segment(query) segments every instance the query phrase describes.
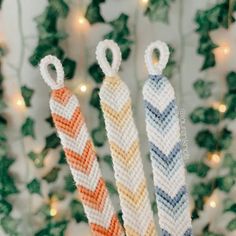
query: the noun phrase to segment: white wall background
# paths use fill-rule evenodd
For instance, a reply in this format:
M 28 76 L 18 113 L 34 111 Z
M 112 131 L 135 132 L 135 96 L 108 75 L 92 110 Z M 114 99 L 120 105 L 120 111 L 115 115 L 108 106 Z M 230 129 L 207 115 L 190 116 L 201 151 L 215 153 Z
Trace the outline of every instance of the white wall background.
M 182 0 L 183 14 L 180 15 L 181 1 L 177 0 L 171 7 L 169 24 L 157 23 L 150 23 L 148 18 L 144 17 L 142 7 L 137 0 L 108 0 L 102 6 L 102 14 L 107 21 L 116 18 L 122 11 L 130 16 L 129 22 L 132 38 L 136 43 L 133 47 L 130 59 L 122 64 L 121 76 L 127 83 L 131 91 L 134 106 L 135 116 L 141 139 L 143 157 L 147 150 L 146 136 L 144 128 L 144 114 L 140 87 L 147 75 L 143 59 L 144 50 L 151 41 L 160 39 L 172 44 L 176 50 L 176 59 L 178 64 L 183 54 L 183 62 L 179 67 L 181 74 L 177 68 L 172 82 L 175 88 L 180 108 L 184 109 L 186 116 L 186 124 L 190 158 L 196 160 L 203 157 L 204 152 L 198 149 L 194 143 L 194 136 L 202 125 L 192 125 L 188 120 L 188 115 L 196 106 L 203 104 L 197 97 L 192 87 L 193 82 L 198 78 L 207 78 L 217 82 L 215 89 L 214 99 L 219 99 L 220 91 L 225 91 L 224 83 L 219 82 L 224 78 L 226 72 L 230 70 L 236 70 L 235 55 L 236 26 L 231 27 L 229 31 L 221 30 L 214 33 L 214 38 L 217 43 L 226 42 L 231 46 L 230 58 L 222 61 L 213 69 L 206 72 L 199 72 L 203 59 L 196 54 L 198 37 L 194 32 L 195 26 L 194 19 L 197 10 L 206 8 L 217 1 L 211 0 Z M 4 72 L 6 79 L 5 85 L 9 107 L 8 111 L 10 123 L 9 137 L 13 155 L 17 160 L 12 169 L 16 172 L 20 181 L 27 181 L 36 176 L 41 176 L 49 171 L 56 161 L 54 153 L 49 154 L 47 167 L 41 172 L 35 169 L 22 150 L 22 143 L 19 138 L 19 129 L 26 115 L 30 114 L 36 121 L 36 130 L 37 140 L 33 142 L 30 138 L 25 140 L 26 153 L 34 147 L 34 150 L 39 150 L 43 147 L 45 135 L 49 134 L 48 126 L 44 120 L 49 114 L 48 102 L 49 98 L 49 90 L 39 75 L 39 70 L 29 64 L 28 60 L 37 42 L 37 34 L 36 25 L 32 18 L 42 13 L 47 3 L 47 0 L 5 0 L 0 15 L 0 41 L 6 42 L 9 52 L 4 63 Z M 62 43 L 67 53 L 79 63 L 75 81 L 68 85 L 73 89 L 81 80 L 92 81 L 84 76 L 87 66 L 95 61 L 95 48 L 98 42 L 102 39 L 102 35 L 109 30 L 108 26 L 98 24 L 88 29 L 85 41 L 76 27 L 76 19 L 79 9 L 77 0 L 70 0 L 72 6 L 69 17 L 61 24 L 69 34 L 69 38 Z M 210 220 L 215 231 L 230 235 L 223 231 L 228 220 L 227 216 L 223 219 L 220 213 L 216 216 L 221 209 L 219 204 L 216 210 L 208 209 L 200 221 L 196 221 L 194 225 L 194 234 L 199 234 L 206 221 Z M 21 83 L 36 89 L 32 101 L 32 107 L 27 111 L 18 111 L 15 102 L 19 93 L 19 78 Z M 15 215 L 23 215 L 40 205 L 42 200 L 36 196 L 30 197 L 24 192 L 15 201 Z M 89 128 L 96 126 L 97 112 L 88 106 L 89 93 L 79 97 L 87 118 Z M 72 222 L 66 235 L 73 235 L 72 231 L 81 236 L 89 235 L 87 227 L 83 225 L 79 226 Z M 19 2 L 22 8 L 22 21 L 25 46 L 21 44 L 22 40 L 19 30 L 20 21 Z M 111 173 L 104 166 L 103 173 L 107 178 L 111 178 Z M 146 175 L 151 173 L 149 164 L 145 163 Z M 185 44 L 181 47 L 182 37 L 180 31 L 182 27 Z M 236 124 L 231 121 L 230 128 L 236 130 Z M 189 184 L 197 180 L 187 176 Z M 236 153 L 236 143 L 234 139 L 233 152 Z M 29 228 L 24 235 L 32 235 Z M 14 68 L 21 72 L 21 78 L 16 72 Z M 25 226 L 27 227 L 28 222 L 26 218 Z M 47 191 L 46 185 L 43 191 Z M 56 184 L 60 184 L 60 179 Z M 86 0 L 83 5 L 86 6 Z

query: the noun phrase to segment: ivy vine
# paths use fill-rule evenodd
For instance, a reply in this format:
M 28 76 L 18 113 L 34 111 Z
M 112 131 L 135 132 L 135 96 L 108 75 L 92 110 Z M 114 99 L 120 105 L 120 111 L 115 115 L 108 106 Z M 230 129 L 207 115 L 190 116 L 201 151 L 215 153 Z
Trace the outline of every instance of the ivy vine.
M 225 81 L 228 89 L 220 102 L 226 106 L 226 110 L 221 111 L 214 107 L 200 106 L 194 109 L 190 115 L 190 119 L 193 124 L 197 124 L 208 125 L 197 133 L 195 140 L 198 146 L 204 149 L 210 155 L 216 153 L 223 156 L 223 160 L 220 168 L 224 170 L 223 174 L 216 174 L 208 180 L 205 179 L 213 167 L 207 162 L 207 157 L 191 163 L 187 167 L 187 171 L 199 177 L 199 182 L 193 185 L 191 193 L 194 201 L 194 208 L 192 214 L 193 221 L 199 217 L 199 213 L 204 210 L 204 207 L 206 203 L 205 199 L 211 196 L 215 190 L 221 191 L 229 194 L 236 182 L 236 175 L 235 171 L 236 165 L 236 159 L 228 150 L 232 144 L 233 134 L 231 130 L 227 126 L 223 126 L 222 124 L 224 120 L 234 120 L 236 117 L 236 92 L 236 74 L 233 70 L 226 75 Z M 216 65 L 214 49 L 218 47 L 214 42 L 210 34 L 211 31 L 216 30 L 222 27 L 228 29 L 235 20 L 232 13 L 236 11 L 236 3 L 225 0 L 206 10 L 199 10 L 196 15 L 195 21 L 198 27 L 196 31 L 199 35 L 199 44 L 197 52 L 204 57 L 204 60 L 201 69 L 206 70 Z M 205 79 L 198 79 L 193 86 L 199 98 L 205 100 L 211 97 L 213 93 L 214 83 Z M 227 231 L 232 231 L 236 230 L 236 216 L 235 199 L 226 199 L 224 202 L 223 214 L 230 212 L 235 214 L 235 217 L 230 221 L 226 227 Z M 204 235 L 221 236 L 221 234 L 209 231 L 210 221 L 203 230 Z
M 15 180 L 15 174 L 11 172 L 11 167 L 15 160 L 11 157 L 6 132 L 8 125 L 7 118 L 4 114 L 5 110 L 7 106 L 4 99 L 4 90 L 3 86 L 4 78 L 1 68 L 3 58 L 6 52 L 5 46 L 0 45 L 0 115 L 0 170 L 1 174 L 0 183 L 0 193 L 1 191 L 0 200 L 0 219 L 2 226 L 3 230 L 7 233 L 11 235 L 18 235 L 18 224 L 20 223 L 20 219 L 16 218 L 12 216 L 13 206 L 12 202 L 10 200 L 11 196 L 19 193 L 19 190 L 16 185 Z

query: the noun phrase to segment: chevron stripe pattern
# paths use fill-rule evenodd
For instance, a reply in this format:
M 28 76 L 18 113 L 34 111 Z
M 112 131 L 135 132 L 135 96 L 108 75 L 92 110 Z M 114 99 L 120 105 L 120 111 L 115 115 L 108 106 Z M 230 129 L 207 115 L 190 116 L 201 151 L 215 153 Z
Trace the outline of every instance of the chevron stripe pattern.
M 130 95 L 127 86 L 117 77 L 106 77 L 102 85 L 100 92 L 100 97 L 101 105 L 104 115 L 106 128 L 112 156 L 115 174 L 115 177 L 120 199 L 124 222 L 125 231 L 127 236 L 154 236 L 156 233 L 154 222 L 149 200 L 140 152 L 137 129 L 136 129 L 132 115 Z
M 158 209 L 159 220 L 162 234 L 164 236 L 192 236 L 192 229 L 189 205 L 185 179 L 185 172 L 184 165 L 181 153 L 179 120 L 178 117 L 175 96 L 173 88 L 169 82 L 165 77 L 157 75 L 150 75 L 144 86 L 143 90 L 146 118 L 146 128 L 150 146 L 150 150 L 153 172 L 156 198 Z
M 64 87 L 59 89 L 53 90 L 50 101 L 50 107 L 53 119 L 66 155 L 67 160 L 79 193 L 80 198 L 82 202 L 92 230 L 94 236 L 119 236 L 124 235 L 123 230 L 114 211 L 113 207 L 109 198 L 107 190 L 99 168 L 92 142 L 89 137 L 85 122 L 77 99 L 67 88 Z

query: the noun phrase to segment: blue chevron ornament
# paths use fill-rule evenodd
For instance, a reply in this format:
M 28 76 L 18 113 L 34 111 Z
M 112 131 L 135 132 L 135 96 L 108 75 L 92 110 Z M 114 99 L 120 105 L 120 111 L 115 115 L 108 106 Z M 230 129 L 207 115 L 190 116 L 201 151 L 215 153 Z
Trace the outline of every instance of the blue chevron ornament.
M 145 109 L 146 128 L 149 144 L 152 165 L 156 199 L 158 210 L 159 221 L 161 229 L 161 235 L 166 236 L 192 236 L 192 230 L 188 196 L 186 185 L 184 164 L 182 156 L 180 138 L 180 129 L 175 94 L 173 88 L 167 79 L 161 74 L 168 60 L 169 52 L 167 45 L 160 41 L 158 41 L 151 44 L 146 51 L 145 59 L 147 66 L 150 75 L 143 88 L 143 94 Z M 159 65 L 152 65 L 151 56 L 155 48 L 159 49 L 160 53 L 160 58 Z

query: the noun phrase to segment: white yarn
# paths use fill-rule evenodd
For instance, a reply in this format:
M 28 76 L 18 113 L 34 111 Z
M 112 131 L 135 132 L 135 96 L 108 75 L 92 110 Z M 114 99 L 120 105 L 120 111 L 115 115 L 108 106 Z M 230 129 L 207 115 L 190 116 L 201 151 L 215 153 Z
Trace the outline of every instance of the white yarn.
M 64 87 L 64 71 L 62 65 L 60 61 L 57 57 L 50 55 L 49 55 L 41 59 L 41 60 L 39 65 L 41 74 L 44 80 L 52 90 L 60 89 L 60 88 Z M 54 66 L 56 70 L 56 75 L 57 75 L 56 79 L 53 79 L 50 74 L 48 68 L 49 65 L 54 65 Z
M 121 62 L 121 53 L 118 45 L 112 40 L 105 40 L 100 42 L 99 42 L 96 49 L 96 56 L 98 63 L 101 68 L 103 72 L 106 76 L 111 77 L 115 76 L 118 72 Z M 112 65 L 109 64 L 106 57 L 106 50 L 109 49 L 112 51 L 113 58 Z
M 152 42 L 145 51 L 145 55 L 144 57 L 145 61 L 148 71 L 149 75 L 161 75 L 163 70 L 164 70 L 168 61 L 169 57 L 169 49 L 165 42 L 159 41 L 154 41 L 156 42 Z M 154 64 L 152 58 L 153 53 L 154 49 L 158 49 L 160 53 L 159 60 L 157 64 Z

